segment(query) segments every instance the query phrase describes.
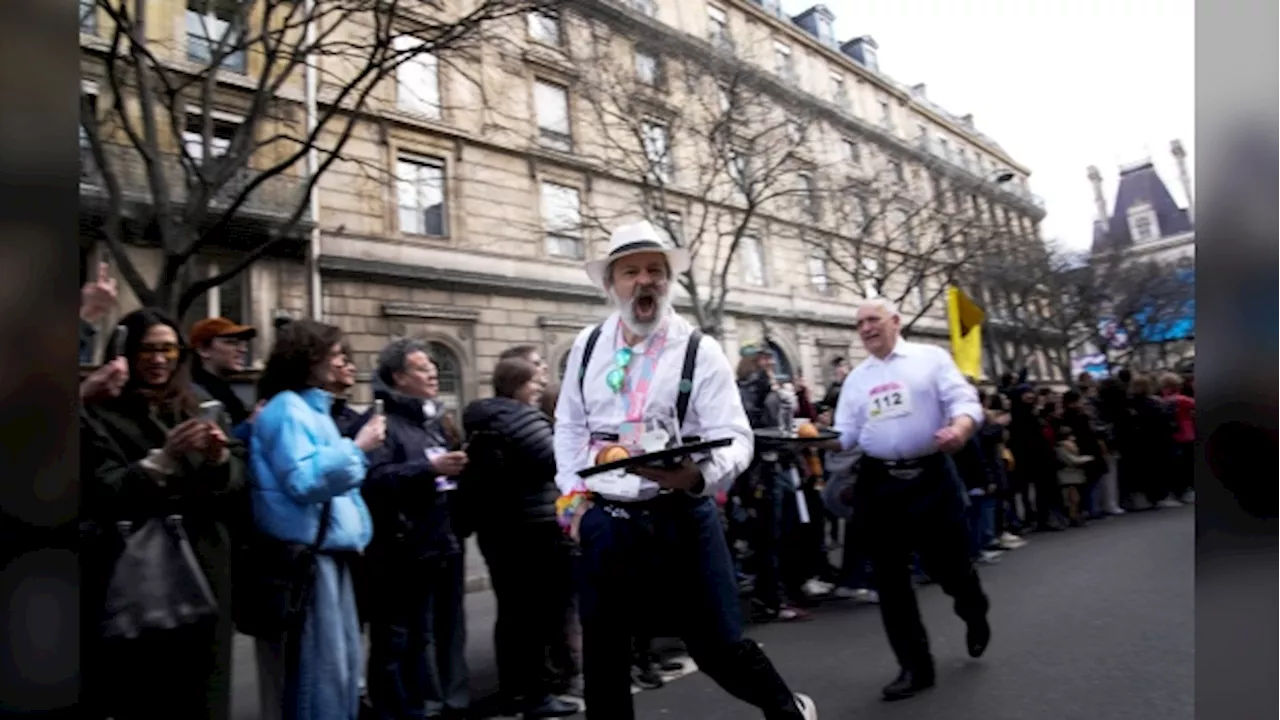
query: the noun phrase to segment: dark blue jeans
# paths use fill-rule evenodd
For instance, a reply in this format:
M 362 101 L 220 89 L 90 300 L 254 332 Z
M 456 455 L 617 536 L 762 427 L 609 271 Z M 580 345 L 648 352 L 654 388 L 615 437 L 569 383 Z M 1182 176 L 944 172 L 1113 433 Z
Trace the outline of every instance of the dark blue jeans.
M 732 695 L 761 709 L 769 720 L 800 719 L 791 691 L 756 643 L 744 638 L 737 586 L 725 537 L 713 500 L 672 493 L 640 504 L 597 504 L 584 515 L 580 527 L 579 597 L 582 625 L 586 713 L 589 720 L 633 720 L 630 675 L 632 638 L 637 628 L 651 628 L 680 637 L 700 669 Z
M 996 509 L 996 500 L 995 496 L 985 495 L 975 496 L 971 495 L 969 507 L 966 512 L 966 519 L 969 530 L 969 551 L 971 559 L 979 557 L 984 549 L 994 541 L 994 516 Z

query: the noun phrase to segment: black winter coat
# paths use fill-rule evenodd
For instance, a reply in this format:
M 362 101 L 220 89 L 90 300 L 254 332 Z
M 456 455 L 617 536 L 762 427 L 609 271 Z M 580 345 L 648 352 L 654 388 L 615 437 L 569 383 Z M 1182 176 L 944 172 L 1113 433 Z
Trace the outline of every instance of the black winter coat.
M 553 428 L 550 419 L 538 409 L 510 398 L 494 397 L 475 401 L 467 406 L 463 414 L 463 427 L 468 438 L 471 461 L 464 481 L 470 485 L 468 492 L 480 499 L 474 514 L 475 529 L 483 532 L 486 527 L 499 527 L 514 522 L 555 522 L 555 502 L 559 495 L 555 480 L 556 469 Z
M 400 562 L 461 553 L 461 546 L 452 528 L 449 492 L 437 492 L 435 481 L 436 473 L 425 455 L 429 448 L 450 448 L 450 443 L 441 424 L 442 413 L 428 419 L 421 400 L 380 389 L 374 396 L 384 401 L 387 427 L 385 444 L 369 455 L 369 469 L 362 487 L 362 495 L 369 507 L 374 526 L 373 538 L 366 552 L 371 564 Z

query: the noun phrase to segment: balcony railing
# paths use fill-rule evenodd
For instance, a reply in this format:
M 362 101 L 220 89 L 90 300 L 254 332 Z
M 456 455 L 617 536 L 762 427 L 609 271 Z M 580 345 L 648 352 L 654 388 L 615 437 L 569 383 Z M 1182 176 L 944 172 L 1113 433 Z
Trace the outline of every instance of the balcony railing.
M 657 0 L 625 0 L 625 4 L 637 11 L 649 17 L 657 18 Z
M 306 204 L 305 179 L 281 174 L 269 177 L 250 194 L 237 210 L 237 214 L 256 215 L 283 220 L 291 216 L 301 204 Z M 119 184 L 125 203 L 154 204 L 153 193 L 149 182 L 145 163 L 134 148 L 121 145 L 106 145 L 104 149 L 109 169 Z M 98 167 L 89 148 L 81 146 L 80 192 L 82 197 L 105 198 L 106 190 L 102 173 Z M 164 156 L 164 169 L 170 202 L 177 207 L 187 201 L 187 173 L 183 170 L 178 154 L 171 153 Z M 258 171 L 242 168 L 211 198 L 209 208 L 216 210 L 227 208 L 245 187 L 257 177 Z M 310 219 L 309 209 L 299 219 L 304 222 Z

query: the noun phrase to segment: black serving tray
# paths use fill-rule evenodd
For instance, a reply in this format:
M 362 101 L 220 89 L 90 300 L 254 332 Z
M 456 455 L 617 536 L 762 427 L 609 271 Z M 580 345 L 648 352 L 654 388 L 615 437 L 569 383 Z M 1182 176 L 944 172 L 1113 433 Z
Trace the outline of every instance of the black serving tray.
M 753 433 L 758 443 L 771 446 L 799 446 L 822 443 L 840 438 L 839 433 L 831 430 L 820 430 L 816 437 L 800 437 L 793 431 L 774 428 L 754 429 Z
M 594 466 L 578 471 L 578 475 L 584 479 L 595 475 L 614 470 L 640 466 L 668 466 L 688 456 L 727 446 L 732 443 L 732 438 L 723 438 L 715 440 L 703 441 L 665 449 L 660 451 L 634 456 L 621 460 Z

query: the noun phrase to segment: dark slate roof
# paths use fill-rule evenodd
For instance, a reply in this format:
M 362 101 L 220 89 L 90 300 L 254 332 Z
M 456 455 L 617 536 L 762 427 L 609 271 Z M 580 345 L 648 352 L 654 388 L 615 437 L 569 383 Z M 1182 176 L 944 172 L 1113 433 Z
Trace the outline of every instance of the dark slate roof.
M 1134 244 L 1128 226 L 1128 210 L 1141 203 L 1148 203 L 1154 208 L 1162 237 L 1167 237 L 1192 231 L 1193 226 L 1185 208 L 1179 207 L 1151 162 L 1147 161 L 1121 170 L 1112 213 L 1106 226 L 1094 220 L 1093 252 L 1097 253 L 1130 247 Z

